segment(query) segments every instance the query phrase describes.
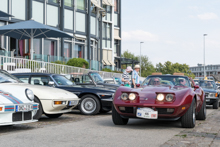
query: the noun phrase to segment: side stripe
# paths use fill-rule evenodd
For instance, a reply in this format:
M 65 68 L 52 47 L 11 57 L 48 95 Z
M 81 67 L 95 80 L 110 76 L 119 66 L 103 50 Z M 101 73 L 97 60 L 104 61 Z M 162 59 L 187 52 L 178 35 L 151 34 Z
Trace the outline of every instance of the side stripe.
M 12 95 L 10 95 L 8 96 L 14 99 L 18 102 L 22 104 L 23 104 L 23 102 L 14 96 Z
M 15 100 L 7 96 L 2 94 L 1 96 L 2 96 L 9 100 L 14 104 L 18 104 Z

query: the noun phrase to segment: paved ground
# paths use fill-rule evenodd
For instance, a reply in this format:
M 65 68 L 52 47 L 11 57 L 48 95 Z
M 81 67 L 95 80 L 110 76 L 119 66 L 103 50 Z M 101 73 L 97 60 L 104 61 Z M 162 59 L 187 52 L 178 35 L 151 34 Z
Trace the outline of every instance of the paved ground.
M 144 120 L 140 119 L 140 120 L 133 119 L 125 126 L 115 126 L 112 122 L 111 118 L 111 114 L 100 115 L 94 116 L 87 116 L 81 115 L 76 112 L 75 113 L 67 114 L 58 119 L 50 119 L 43 117 L 39 122 L 28 124 L 20 125 L 16 125 L 12 127 L 0 127 L 0 146 L 5 146 L 9 147 L 13 146 L 27 146 L 46 147 L 50 146 L 57 147 L 63 146 L 67 147 L 72 146 L 96 146 L 94 147 L 103 146 L 147 146 L 151 147 L 158 146 L 164 144 L 164 146 L 172 146 L 172 142 L 175 147 L 173 139 L 176 140 L 176 138 L 182 141 L 183 137 L 181 136 L 185 129 L 181 128 L 180 122 L 176 121 L 177 122 L 162 121 Z M 209 117 L 207 121 L 211 121 L 214 115 L 218 114 L 220 112 L 209 109 L 208 111 Z M 211 133 L 217 133 L 212 127 L 206 131 L 212 131 Z M 205 136 L 212 136 L 217 134 L 209 134 Z M 200 124 L 196 127 L 202 126 L 204 124 Z M 190 129 L 187 131 L 192 131 L 195 129 Z M 204 122 L 205 124 L 209 122 Z

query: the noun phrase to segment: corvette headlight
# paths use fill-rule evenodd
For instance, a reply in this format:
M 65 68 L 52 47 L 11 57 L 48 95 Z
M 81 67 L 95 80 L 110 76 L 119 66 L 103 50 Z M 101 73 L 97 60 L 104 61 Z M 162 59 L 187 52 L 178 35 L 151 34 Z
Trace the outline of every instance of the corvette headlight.
M 34 100 L 34 94 L 32 90 L 28 89 L 26 89 L 25 92 L 26 95 L 29 100 L 32 101 Z
M 166 97 L 166 101 L 170 102 L 173 101 L 174 97 L 172 94 L 167 94 Z
M 136 96 L 134 93 L 130 93 L 129 96 L 129 100 L 135 100 Z
M 123 100 L 128 100 L 128 94 L 126 93 L 122 93 L 121 98 Z
M 158 102 L 159 101 L 163 101 L 164 99 L 164 95 L 162 94 L 158 94 L 157 97 Z

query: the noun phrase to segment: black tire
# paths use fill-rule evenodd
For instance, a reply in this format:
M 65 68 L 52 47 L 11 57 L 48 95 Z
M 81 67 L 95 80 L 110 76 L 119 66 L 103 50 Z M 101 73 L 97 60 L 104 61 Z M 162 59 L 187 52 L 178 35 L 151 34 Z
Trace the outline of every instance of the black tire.
M 207 115 L 206 108 L 206 99 L 204 99 L 203 104 L 201 109 L 196 116 L 196 119 L 199 120 L 205 120 L 206 118 L 206 113 Z
M 79 109 L 82 114 L 89 115 L 94 115 L 98 113 L 99 113 L 101 106 L 99 99 L 95 96 L 93 95 L 87 94 L 89 95 L 83 95 L 85 96 L 81 97 L 80 106 L 79 104 Z M 90 107 L 91 105 L 91 109 Z
M 50 118 L 58 118 L 63 115 L 63 113 L 59 114 L 47 114 L 45 113 L 46 116 Z
M 218 109 L 219 107 L 219 100 L 217 99 L 213 104 L 213 109 Z
M 42 105 L 39 99 L 35 96 L 34 98 L 34 102 L 38 103 L 39 104 L 39 108 L 37 112 L 33 117 L 33 119 L 39 120 L 41 117 L 43 113 L 43 110 Z
M 116 110 L 114 106 L 112 106 L 112 120 L 115 125 L 126 125 L 128 123 L 129 119 L 128 118 L 126 119 L 121 117 L 120 115 Z
M 196 106 L 195 99 L 193 99 L 193 100 L 190 107 L 189 108 L 186 113 L 182 116 L 181 121 L 182 127 L 185 128 L 194 128 L 196 123 Z

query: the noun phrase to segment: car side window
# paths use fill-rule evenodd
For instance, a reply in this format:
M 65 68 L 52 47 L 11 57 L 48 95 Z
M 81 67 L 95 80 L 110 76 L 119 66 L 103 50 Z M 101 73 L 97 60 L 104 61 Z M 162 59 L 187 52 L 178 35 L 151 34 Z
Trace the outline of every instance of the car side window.
M 16 76 L 18 79 L 25 83 L 29 83 L 29 76 L 27 75 L 23 75 L 21 76 Z
M 87 75 L 83 75 L 82 78 L 83 79 L 79 81 L 82 83 L 92 83 L 92 79 Z
M 53 81 L 50 77 L 46 76 L 35 76 L 31 77 L 31 84 L 34 85 L 38 85 L 49 86 L 49 81 Z

